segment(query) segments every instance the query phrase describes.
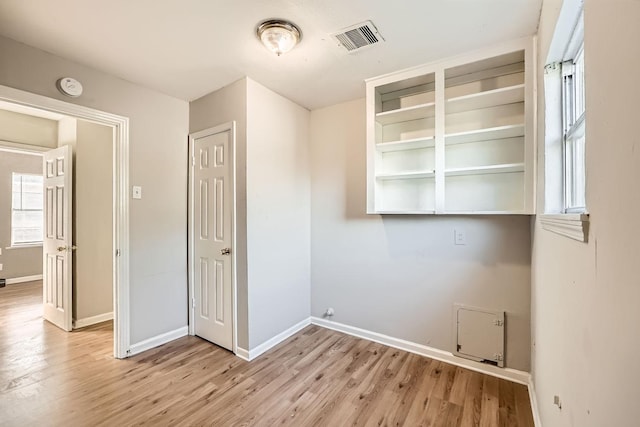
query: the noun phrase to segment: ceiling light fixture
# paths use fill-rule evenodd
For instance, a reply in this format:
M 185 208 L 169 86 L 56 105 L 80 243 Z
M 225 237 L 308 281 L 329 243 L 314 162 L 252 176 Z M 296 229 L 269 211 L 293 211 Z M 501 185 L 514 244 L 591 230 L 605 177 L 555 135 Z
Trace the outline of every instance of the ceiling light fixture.
M 294 24 L 288 21 L 277 19 L 273 19 L 262 22 L 257 28 L 257 37 L 261 40 L 265 47 L 279 56 L 293 49 L 300 40 L 302 36 L 300 29 Z

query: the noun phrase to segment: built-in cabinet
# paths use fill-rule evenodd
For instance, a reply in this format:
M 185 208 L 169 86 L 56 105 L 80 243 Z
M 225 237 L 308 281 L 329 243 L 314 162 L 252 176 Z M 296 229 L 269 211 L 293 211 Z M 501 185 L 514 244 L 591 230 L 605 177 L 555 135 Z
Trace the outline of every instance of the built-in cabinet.
M 368 214 L 533 214 L 535 209 L 534 187 L 535 177 L 535 155 L 534 60 L 532 39 L 527 39 L 367 80 L 367 94 Z

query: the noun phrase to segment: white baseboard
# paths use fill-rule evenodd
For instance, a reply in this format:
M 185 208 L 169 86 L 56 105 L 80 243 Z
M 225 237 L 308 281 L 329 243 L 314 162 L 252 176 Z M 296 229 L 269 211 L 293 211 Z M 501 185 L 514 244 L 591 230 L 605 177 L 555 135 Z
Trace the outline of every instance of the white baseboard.
M 248 351 L 238 347 L 236 355 L 248 361 L 251 361 L 301 330 L 311 324 L 310 317 L 303 320 L 284 331 L 254 348 Z
M 188 333 L 188 326 L 185 326 L 156 336 L 131 345 L 128 352 L 128 356 L 132 356 L 161 345 L 187 335 Z
M 531 375 L 528 385 L 528 390 L 530 398 L 530 402 L 533 416 L 534 424 L 535 427 L 543 427 L 541 422 L 539 409 L 537 401 L 537 397 L 535 393 L 535 389 L 533 379 Z
M 30 282 L 44 279 L 42 274 L 39 275 L 25 276 L 21 277 L 6 279 L 6 285 L 21 283 Z
M 234 354 L 240 358 L 246 361 L 250 361 L 249 355 L 249 351 L 245 349 L 238 347 L 236 353 Z
M 311 317 L 311 323 L 323 327 L 345 333 L 354 336 L 383 344 L 388 346 L 434 359 L 482 373 L 511 381 L 528 386 L 530 382 L 530 374 L 526 372 L 508 368 L 501 368 L 466 359 L 460 358 L 449 352 L 374 332 L 336 322 L 316 317 Z
M 110 320 L 114 319 L 113 312 L 110 312 L 82 319 L 74 320 L 73 325 L 73 329 L 77 329 L 96 324 Z

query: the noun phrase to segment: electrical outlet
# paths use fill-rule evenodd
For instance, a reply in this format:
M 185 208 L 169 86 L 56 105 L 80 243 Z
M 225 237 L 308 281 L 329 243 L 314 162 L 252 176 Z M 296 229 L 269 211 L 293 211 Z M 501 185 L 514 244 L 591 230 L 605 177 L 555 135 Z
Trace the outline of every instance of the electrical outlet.
M 558 395 L 554 395 L 554 405 L 558 406 L 559 409 L 562 409 L 562 404 L 559 396 Z
M 455 245 L 466 245 L 467 241 L 466 240 L 466 234 L 464 230 L 460 229 L 454 229 L 454 241 Z
M 3 269 L 3 264 L 0 263 L 0 271 L 4 270 Z

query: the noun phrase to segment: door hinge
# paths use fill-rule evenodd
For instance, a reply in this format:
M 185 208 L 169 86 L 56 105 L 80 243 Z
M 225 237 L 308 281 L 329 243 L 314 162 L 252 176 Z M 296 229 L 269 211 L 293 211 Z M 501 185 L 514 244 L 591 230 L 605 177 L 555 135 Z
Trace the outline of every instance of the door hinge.
M 497 326 L 502 326 L 504 325 L 504 321 L 499 319 L 494 319 L 494 325 Z
M 191 298 L 192 306 L 192 308 L 195 308 L 196 306 L 195 298 Z
M 191 162 L 193 167 L 194 166 L 196 165 L 195 156 L 196 155 L 192 155 L 191 158 Z
M 494 358 L 492 358 L 496 361 L 503 361 L 503 354 L 501 353 L 496 353 L 495 355 L 494 353 Z
M 116 249 L 115 253 L 116 257 L 118 257 L 122 254 L 121 253 L 120 249 Z

